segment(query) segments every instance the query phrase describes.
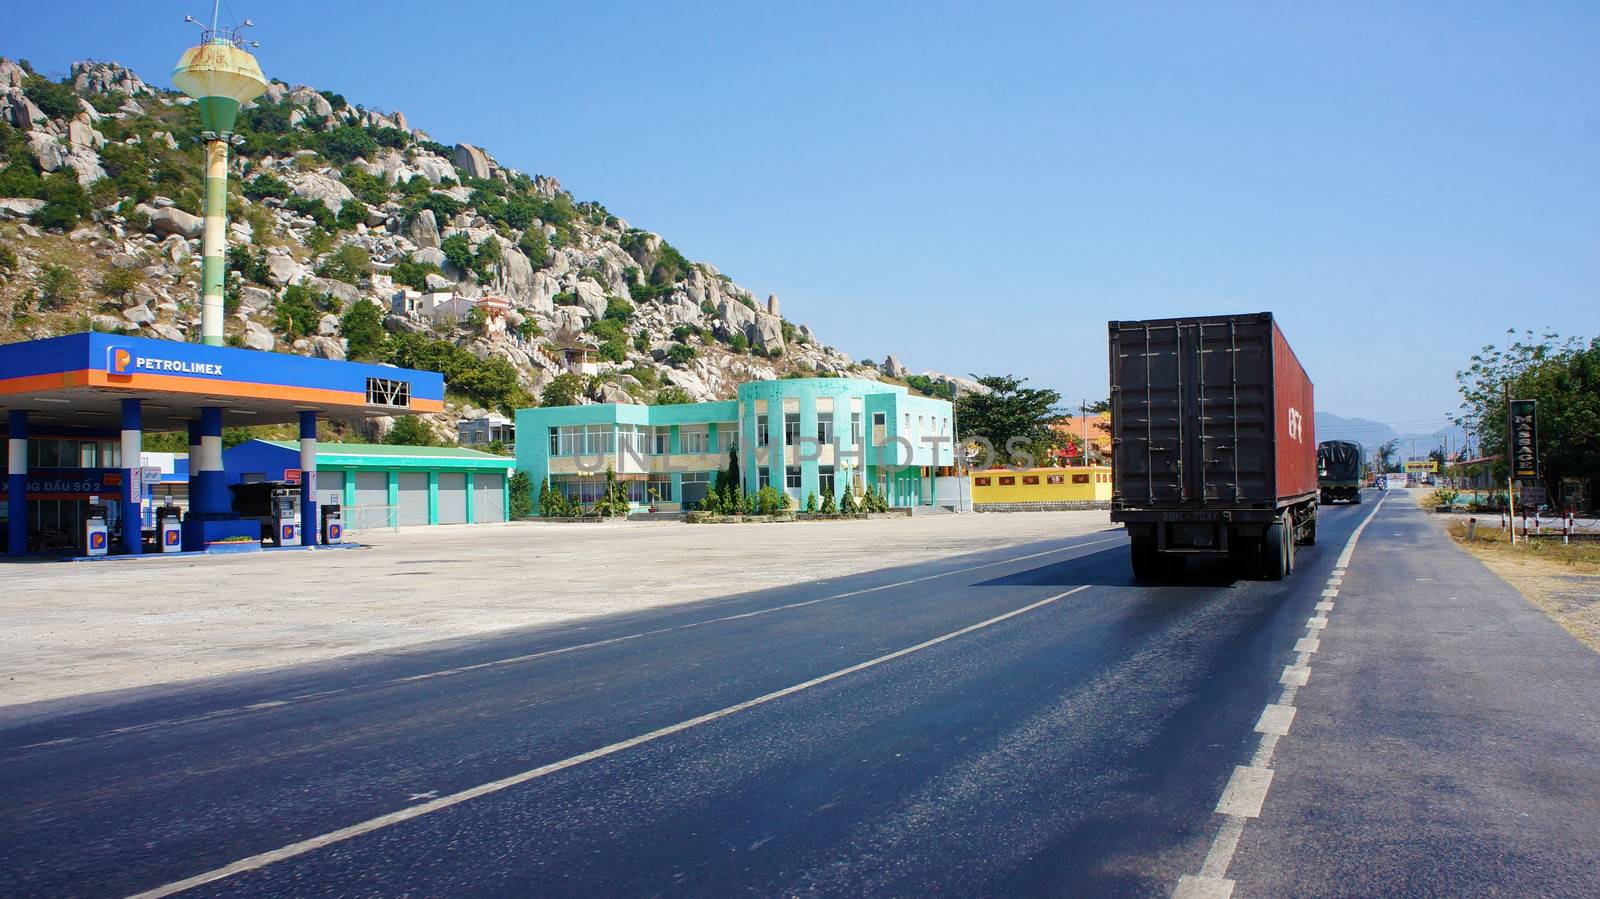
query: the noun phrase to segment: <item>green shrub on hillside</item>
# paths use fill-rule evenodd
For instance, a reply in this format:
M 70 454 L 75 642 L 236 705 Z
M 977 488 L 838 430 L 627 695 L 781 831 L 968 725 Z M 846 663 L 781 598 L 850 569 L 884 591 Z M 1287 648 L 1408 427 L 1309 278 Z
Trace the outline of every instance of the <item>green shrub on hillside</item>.
M 291 340 L 310 335 L 316 331 L 318 323 L 323 315 L 335 308 L 336 302 L 330 295 L 317 292 L 302 284 L 288 286 L 276 306 L 275 323 L 279 331 Z

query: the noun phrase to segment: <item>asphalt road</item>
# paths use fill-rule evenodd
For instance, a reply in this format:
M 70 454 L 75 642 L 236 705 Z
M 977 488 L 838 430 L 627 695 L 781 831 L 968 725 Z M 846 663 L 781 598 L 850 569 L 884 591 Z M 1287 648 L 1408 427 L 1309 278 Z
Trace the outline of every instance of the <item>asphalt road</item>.
M 1345 539 L 1373 506 L 1324 508 L 1318 547 L 1301 549 L 1296 576 L 1282 583 L 1232 579 L 1221 569 L 1199 571 L 1182 586 L 1133 586 L 1119 531 L 566 626 L 185 688 L 0 713 L 0 895 L 102 895 L 185 888 L 188 895 L 928 895 L 1170 895 L 1182 875 L 1198 871 L 1218 830 L 1218 796 L 1258 749 L 1257 718 L 1275 701 Z M 1289 892 L 1340 892 L 1311 880 L 1272 880 L 1278 868 L 1316 874 L 1292 827 L 1269 831 L 1274 806 L 1318 787 L 1285 775 L 1244 834 L 1234 872 L 1239 895 L 1289 882 Z M 1367 558 L 1392 504 L 1363 539 L 1349 570 L 1352 586 L 1367 567 L 1413 566 L 1413 553 Z M 1274 764 L 1287 765 L 1302 752 L 1292 731 Z M 1329 690 L 1327 717 L 1341 728 L 1343 698 Z M 1385 894 L 1433 895 L 1424 881 Z M 1341 827 L 1360 829 L 1359 811 L 1342 810 Z M 1319 669 L 1306 688 L 1309 703 L 1325 678 Z M 1424 795 L 1432 784 L 1413 780 L 1402 787 Z

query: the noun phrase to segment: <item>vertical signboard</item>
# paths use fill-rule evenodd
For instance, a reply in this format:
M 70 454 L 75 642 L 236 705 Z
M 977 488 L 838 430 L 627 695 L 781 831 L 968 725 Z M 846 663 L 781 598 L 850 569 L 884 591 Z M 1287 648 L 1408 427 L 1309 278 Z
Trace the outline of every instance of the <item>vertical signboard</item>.
M 1539 475 L 1537 441 L 1536 400 L 1513 400 L 1510 404 L 1510 453 L 1512 477 L 1517 480 L 1538 481 Z

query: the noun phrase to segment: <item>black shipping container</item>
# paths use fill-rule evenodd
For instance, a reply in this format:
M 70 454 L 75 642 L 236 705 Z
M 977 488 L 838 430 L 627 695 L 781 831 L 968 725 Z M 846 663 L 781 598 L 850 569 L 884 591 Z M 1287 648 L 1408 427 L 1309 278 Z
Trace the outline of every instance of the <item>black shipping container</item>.
M 1112 520 L 1126 524 L 1132 541 L 1135 572 L 1143 578 L 1174 574 L 1189 556 L 1226 556 L 1262 566 L 1270 578 L 1291 572 L 1294 545 L 1315 542 L 1317 488 L 1313 387 L 1270 313 L 1249 314 L 1109 323 L 1113 466 Z

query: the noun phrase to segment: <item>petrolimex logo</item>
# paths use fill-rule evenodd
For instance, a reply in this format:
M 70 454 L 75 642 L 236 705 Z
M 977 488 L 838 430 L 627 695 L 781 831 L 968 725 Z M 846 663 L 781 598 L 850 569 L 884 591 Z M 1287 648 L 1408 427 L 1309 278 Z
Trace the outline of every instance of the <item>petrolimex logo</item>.
M 216 363 L 207 363 L 187 361 L 140 354 L 125 346 L 110 346 L 107 351 L 107 373 L 114 375 L 129 376 L 139 373 L 150 373 L 222 377 L 223 365 Z

